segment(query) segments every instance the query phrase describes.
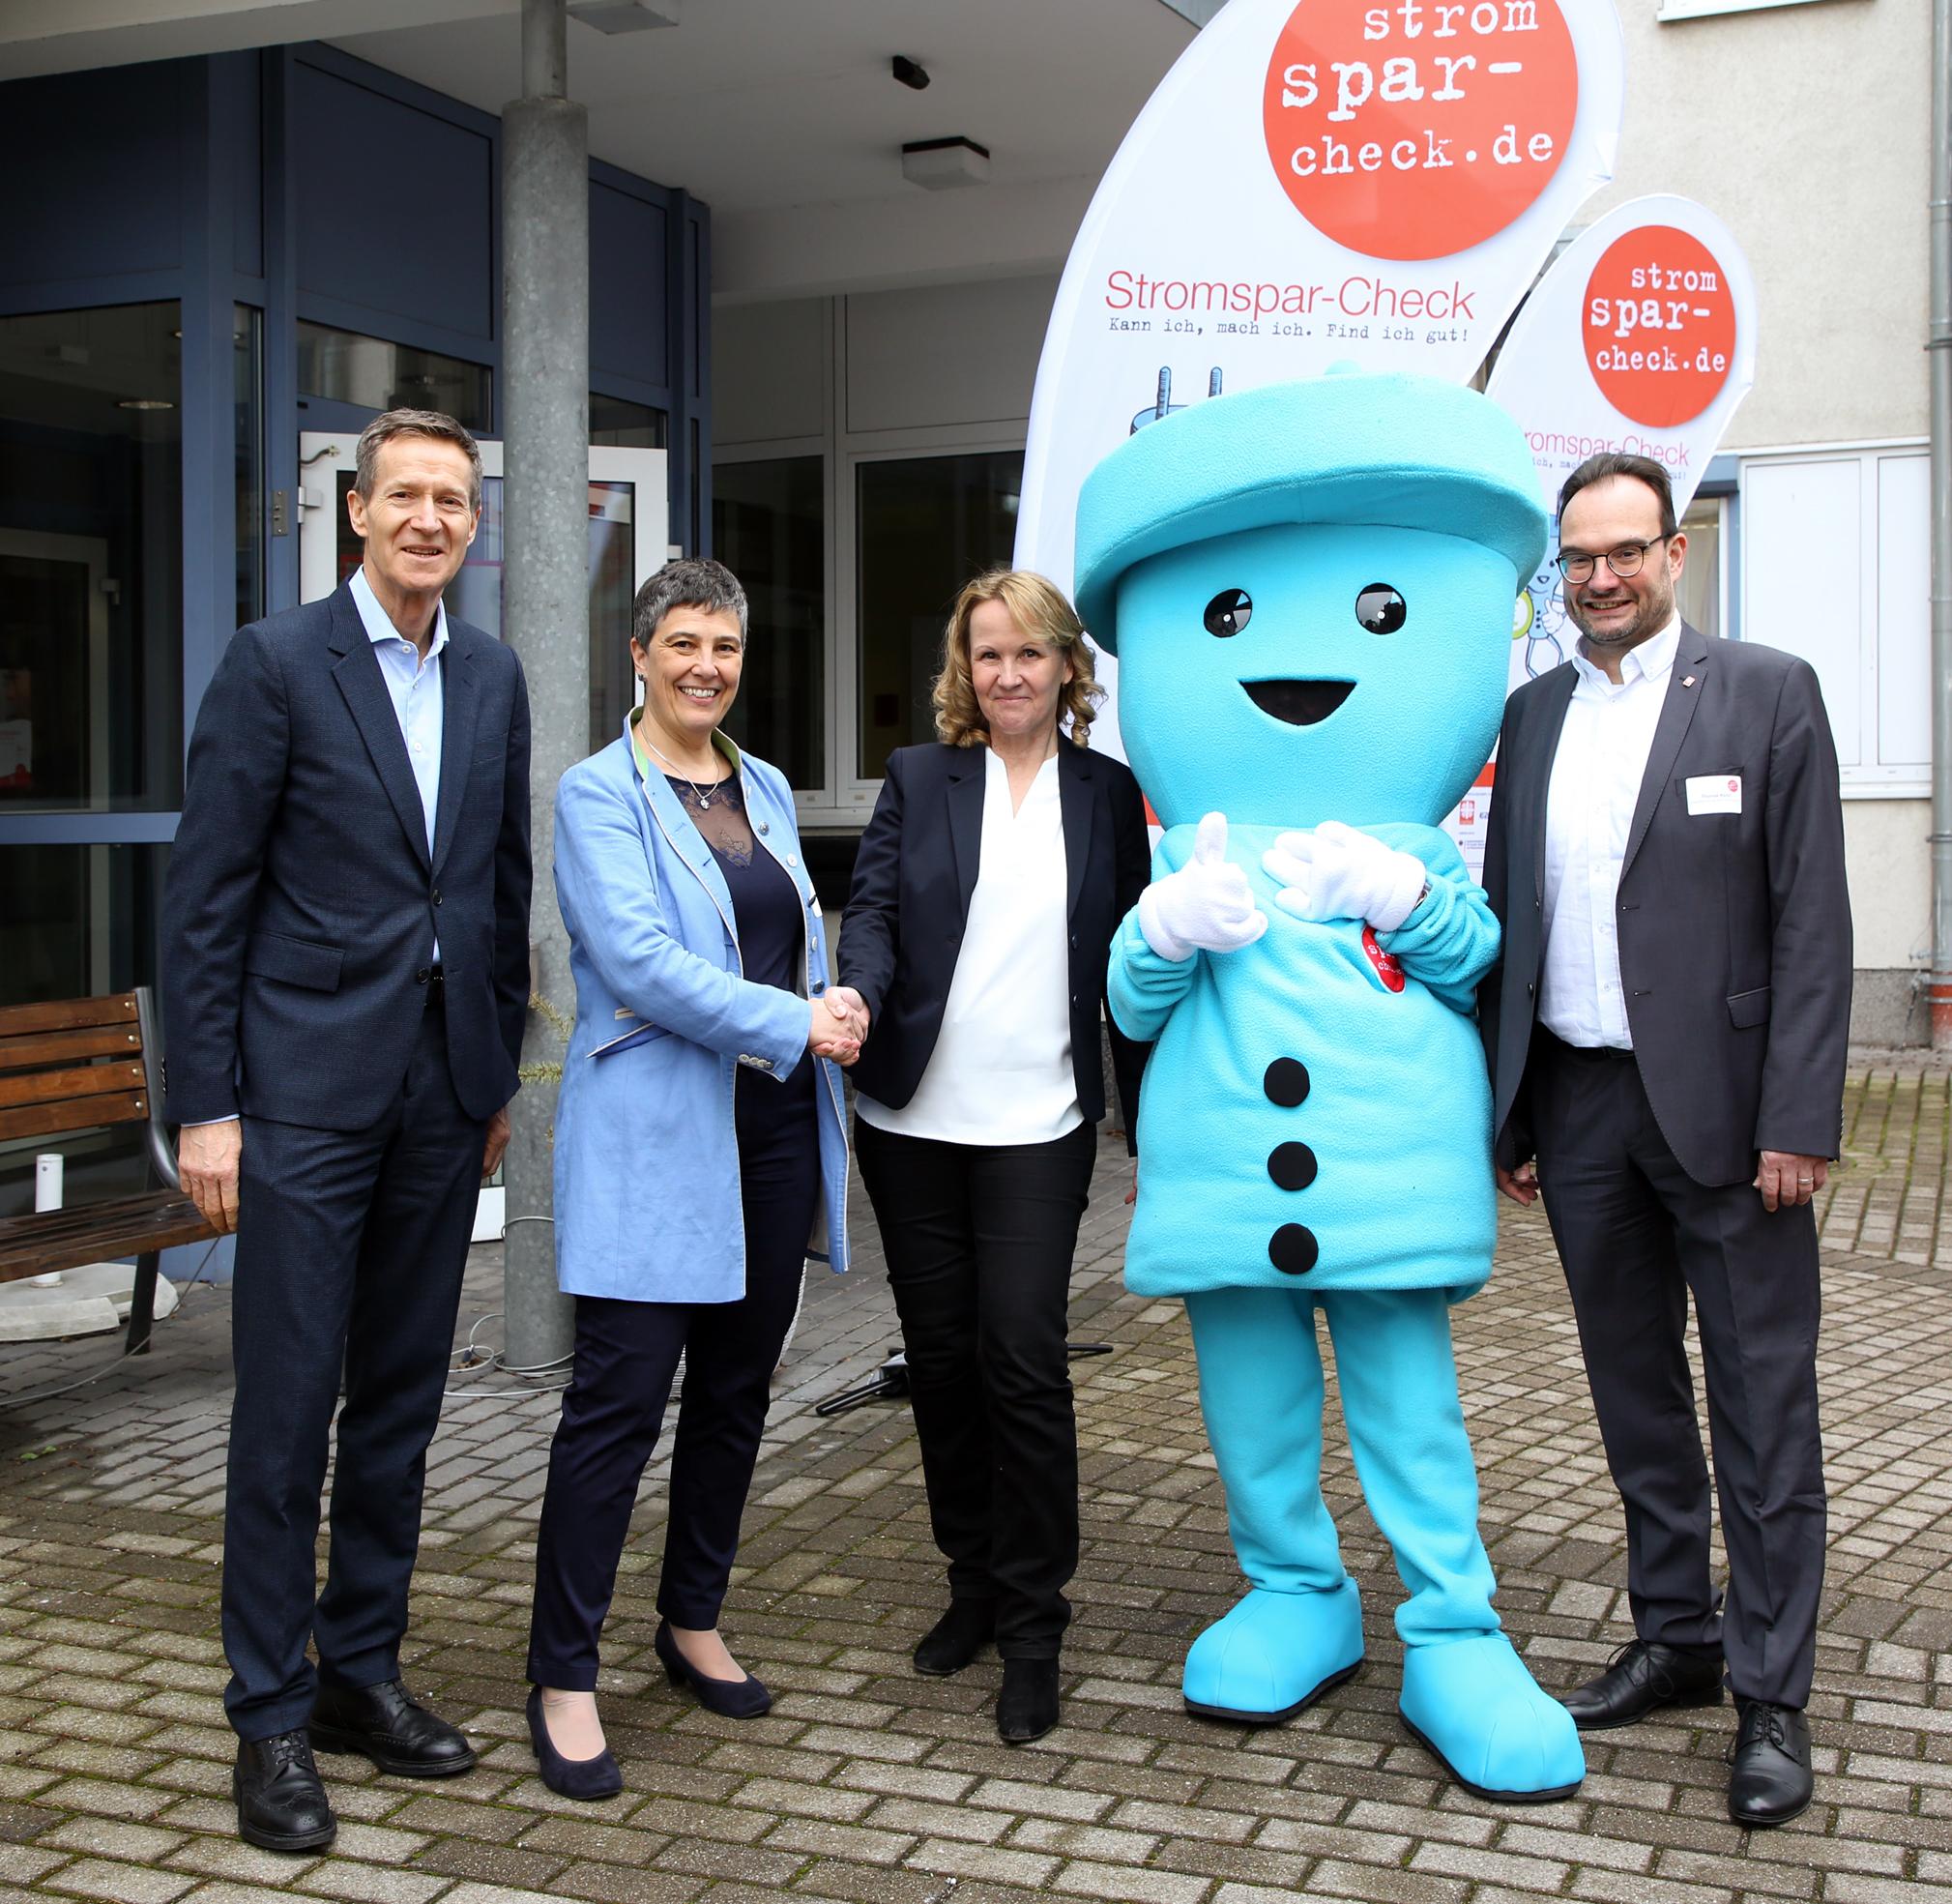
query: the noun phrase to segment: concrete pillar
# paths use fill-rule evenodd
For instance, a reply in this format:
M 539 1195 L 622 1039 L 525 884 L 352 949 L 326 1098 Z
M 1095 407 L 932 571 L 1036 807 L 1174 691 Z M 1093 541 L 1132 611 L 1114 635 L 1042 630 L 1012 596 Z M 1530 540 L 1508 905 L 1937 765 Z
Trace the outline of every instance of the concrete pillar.
M 1929 253 L 1929 400 L 1931 458 L 1930 517 L 1930 612 L 1934 686 L 1932 850 L 1934 896 L 1934 954 L 1930 984 L 1931 1040 L 1934 1050 L 1952 1053 L 1952 0 L 1933 0 L 1932 154 Z
M 567 936 L 557 905 L 553 875 L 553 800 L 560 776 L 589 751 L 588 501 L 588 157 L 586 110 L 568 101 L 565 0 L 523 0 L 523 98 L 503 109 L 504 344 L 500 424 L 505 446 L 504 637 L 518 654 L 526 671 L 532 717 L 532 812 L 535 874 L 532 926 L 534 991 L 507 1164 L 506 1359 L 510 1367 L 533 1369 L 571 1354 L 573 1306 L 556 1288 L 552 1216 L 553 1128 L 561 1063 L 573 1011 Z

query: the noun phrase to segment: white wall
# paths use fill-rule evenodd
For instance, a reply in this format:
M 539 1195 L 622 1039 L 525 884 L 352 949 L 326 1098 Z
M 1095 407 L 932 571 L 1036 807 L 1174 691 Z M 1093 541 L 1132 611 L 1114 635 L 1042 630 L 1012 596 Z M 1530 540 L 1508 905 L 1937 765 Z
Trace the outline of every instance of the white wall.
M 842 429 L 854 434 L 982 424 L 1027 424 L 1036 366 L 1056 289 L 1055 278 L 1042 276 L 843 298 L 847 371 Z
M 1759 286 L 1760 346 L 1757 385 L 1734 418 L 1727 449 L 1920 436 L 1926 428 L 1927 217 L 1931 53 L 1931 0 L 1836 0 L 1661 24 L 1657 0 L 1617 0 L 1629 55 L 1625 127 L 1616 183 L 1581 216 L 1653 190 L 1695 197 L 1723 218 L 1750 258 Z
M 829 302 L 818 298 L 744 306 L 715 306 L 712 312 L 713 430 L 715 451 L 758 442 L 818 437 L 827 429 L 830 403 L 830 355 L 828 337 Z
M 904 433 L 927 435 L 982 426 L 1023 433 L 1043 336 L 1056 287 L 1055 275 L 1041 275 L 773 303 L 717 305 L 713 311 L 714 441 L 719 449 L 825 436 L 838 452 Z
M 1846 846 L 1853 928 L 1856 985 L 1852 1013 L 1852 1040 L 1877 1044 L 1919 1043 L 1929 1040 L 1929 1021 L 1918 985 L 1930 957 L 1930 804 L 1922 800 L 1851 800 L 1845 803 Z
M 1930 804 L 1924 800 L 1847 802 L 1845 817 L 1856 964 L 1859 968 L 1907 968 L 1921 971 L 1930 952 L 1930 908 L 1919 903 L 1919 896 L 1930 890 Z

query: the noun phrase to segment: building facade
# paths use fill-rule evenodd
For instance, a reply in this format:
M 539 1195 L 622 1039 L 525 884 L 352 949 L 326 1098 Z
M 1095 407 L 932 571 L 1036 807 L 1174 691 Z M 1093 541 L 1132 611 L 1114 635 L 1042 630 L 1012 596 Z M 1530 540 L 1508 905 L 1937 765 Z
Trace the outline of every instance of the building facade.
M 497 118 L 338 51 L 306 44 L 23 78 L 0 86 L 0 161 L 14 184 L 0 217 L 0 1005 L 99 993 L 155 981 L 159 906 L 182 796 L 186 742 L 210 673 L 235 627 L 331 589 L 359 558 L 343 517 L 357 431 L 378 411 L 401 403 L 451 411 L 489 441 L 484 518 L 453 605 L 467 618 L 499 628 L 500 130 Z M 709 449 L 709 212 L 682 192 L 596 161 L 590 167 L 592 744 L 610 738 L 629 704 L 628 608 L 635 582 L 674 545 L 700 546 Z M 82 1182 L 140 1168 L 134 1140 L 109 1133 L 69 1160 Z M 31 1144 L 0 1157 L 0 1196 L 17 1205 L 31 1177 Z
M 451 409 L 493 443 L 500 410 L 500 101 L 518 90 L 518 25 L 511 0 L 446 0 L 439 10 L 347 0 L 335 44 L 277 44 L 278 7 L 26 0 L 0 23 L 0 1003 L 105 990 L 154 979 L 157 905 L 182 794 L 183 749 L 205 682 L 234 626 L 329 589 L 355 556 L 341 527 L 352 440 L 369 416 L 398 401 Z M 628 700 L 627 599 L 668 548 L 721 554 L 751 586 L 756 621 L 739 736 L 790 773 L 831 911 L 891 747 L 928 734 L 927 690 L 946 607 L 968 573 L 1009 557 L 1035 363 L 1063 258 L 1120 134 L 1215 4 L 1160 0 L 921 0 L 891 10 L 830 0 L 714 0 L 673 30 L 609 38 L 572 24 L 570 92 L 590 107 L 592 746 L 608 738 Z M 1930 0 L 1619 0 L 1629 67 L 1617 179 L 1582 216 L 1652 190 L 1694 196 L 1724 219 L 1753 262 L 1762 312 L 1759 378 L 1692 511 L 1691 612 L 1722 632 L 1803 653 L 1821 673 L 1843 757 L 1862 1040 L 1919 1042 L 1929 926 L 1930 686 L 1925 530 Z M 901 145 L 955 135 L 989 151 L 988 182 L 926 191 L 902 178 Z M 492 627 L 498 614 L 498 499 L 494 490 L 458 608 Z M 926 90 L 889 77 L 897 51 L 934 73 Z

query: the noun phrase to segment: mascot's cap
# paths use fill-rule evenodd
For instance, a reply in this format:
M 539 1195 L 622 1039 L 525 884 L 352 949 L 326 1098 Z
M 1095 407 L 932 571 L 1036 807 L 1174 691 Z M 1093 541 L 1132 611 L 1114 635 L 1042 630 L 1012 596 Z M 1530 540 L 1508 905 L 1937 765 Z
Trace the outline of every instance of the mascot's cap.
M 1076 521 L 1075 592 L 1080 618 L 1098 646 L 1117 654 L 1116 601 L 1118 581 L 1133 565 L 1163 552 L 1240 531 L 1282 524 L 1371 525 L 1431 531 L 1468 538 L 1508 557 L 1522 585 L 1544 554 L 1547 525 L 1538 476 L 1521 429 L 1499 406 L 1477 392 L 1434 378 L 1399 373 L 1366 374 L 1339 366 L 1321 378 L 1270 386 L 1201 401 L 1132 435 L 1094 467 L 1081 488 Z

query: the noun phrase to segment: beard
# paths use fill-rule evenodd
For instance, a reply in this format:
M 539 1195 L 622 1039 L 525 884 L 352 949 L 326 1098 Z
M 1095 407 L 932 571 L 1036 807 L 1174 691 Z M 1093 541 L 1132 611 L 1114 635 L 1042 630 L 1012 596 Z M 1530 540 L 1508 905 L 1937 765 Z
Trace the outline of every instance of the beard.
M 1587 642 L 1598 647 L 1623 651 L 1660 632 L 1674 614 L 1675 595 L 1671 586 L 1637 597 L 1615 596 L 1594 607 L 1631 605 L 1635 612 L 1598 625 L 1591 619 L 1591 611 L 1575 591 L 1565 599 L 1566 612 Z

